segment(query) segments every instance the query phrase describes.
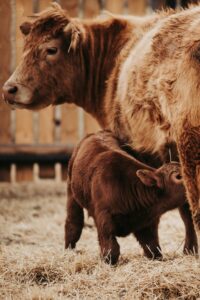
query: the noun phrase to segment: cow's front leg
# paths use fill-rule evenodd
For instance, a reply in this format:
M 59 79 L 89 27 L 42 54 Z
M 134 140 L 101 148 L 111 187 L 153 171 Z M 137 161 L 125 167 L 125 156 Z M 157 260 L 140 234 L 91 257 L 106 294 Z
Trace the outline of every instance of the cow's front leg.
M 184 248 L 183 250 L 184 254 L 197 254 L 198 252 L 198 245 L 196 233 L 195 231 L 191 213 L 188 202 L 187 204 L 186 202 L 183 206 L 179 207 L 179 212 L 181 216 L 185 226 L 185 233 L 186 233 L 185 237 L 185 241 Z
M 184 182 L 186 189 L 187 196 L 192 214 L 193 220 L 196 228 L 200 233 L 200 126 L 196 127 L 192 127 L 187 124 L 184 124 L 183 127 L 177 136 L 178 136 L 177 140 L 177 144 L 181 163 Z

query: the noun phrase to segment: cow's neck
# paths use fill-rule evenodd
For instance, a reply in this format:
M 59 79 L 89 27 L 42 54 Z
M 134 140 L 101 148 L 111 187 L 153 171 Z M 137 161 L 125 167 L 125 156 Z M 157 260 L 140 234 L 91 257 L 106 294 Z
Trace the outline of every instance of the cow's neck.
M 76 90 L 81 97 L 77 95 L 75 102 L 78 105 L 82 107 L 96 118 L 102 127 L 104 127 L 106 122 L 105 123 L 104 99 L 107 81 L 116 63 L 118 63 L 117 58 L 119 56 L 120 52 L 128 40 L 127 27 L 127 22 L 114 19 L 108 23 L 85 25 L 86 27 L 87 37 L 80 50 L 79 54 L 81 58 L 81 78 L 77 78 L 76 86 L 77 86 Z

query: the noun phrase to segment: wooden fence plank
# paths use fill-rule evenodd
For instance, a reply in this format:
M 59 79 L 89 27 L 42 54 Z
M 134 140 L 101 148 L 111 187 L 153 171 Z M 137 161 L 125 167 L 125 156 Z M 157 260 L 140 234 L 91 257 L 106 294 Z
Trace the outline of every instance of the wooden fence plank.
M 10 182 L 11 178 L 11 165 L 9 164 L 1 164 L 0 167 L 0 182 Z
M 130 14 L 139 15 L 144 15 L 146 10 L 147 4 L 147 0 L 139 0 L 141 1 L 133 0 L 128 0 L 128 10 Z
M 79 0 L 60 0 L 60 2 L 59 2 L 62 8 L 66 10 L 68 13 L 70 17 L 77 17 L 79 13 Z
M 53 144 L 54 142 L 54 118 L 55 108 L 51 106 L 49 106 L 39 112 L 39 130 L 38 135 L 39 133 L 38 139 L 39 143 L 44 144 Z M 40 162 L 39 169 L 39 177 L 42 178 L 55 178 L 55 168 L 54 164 L 41 164 Z M 51 0 L 40 0 L 39 3 L 39 11 L 41 11 L 49 7 L 52 2 Z
M 32 143 L 33 141 L 33 127 L 32 116 L 32 112 L 24 110 L 17 110 L 16 113 L 16 143 Z M 26 19 L 25 16 L 31 14 L 32 14 L 32 1 L 20 0 L 16 0 L 16 63 L 18 64 L 20 60 L 20 58 L 22 54 L 23 41 L 23 37 L 19 29 L 20 24 Z
M 75 105 L 71 104 L 64 104 L 62 108 L 62 112 L 61 131 L 61 142 L 66 144 L 67 143 L 72 144 L 76 144 L 78 140 L 78 113 L 77 108 Z
M 151 6 L 153 10 L 157 10 L 160 9 L 165 8 L 166 4 L 166 0 L 150 0 L 150 6 Z
M 83 16 L 86 18 L 92 18 L 98 15 L 100 11 L 100 5 L 98 0 L 84 0 L 83 5 Z
M 113 13 L 120 14 L 124 13 L 123 12 L 124 6 L 124 0 L 114 0 L 116 1 L 110 0 L 106 0 L 105 3 L 105 9 Z M 140 2 L 141 0 L 139 1 L 137 0 L 137 2 Z
M 84 114 L 85 120 L 84 118 L 85 125 L 84 123 L 85 129 L 84 127 L 85 131 L 85 134 L 93 133 L 98 131 L 99 129 L 100 131 L 100 127 L 96 120 L 90 115 L 87 113 Z
M 78 131 L 79 126 L 78 125 L 79 120 L 78 109 L 75 105 L 71 104 L 64 104 L 63 106 L 62 104 L 61 117 L 61 142 L 67 144 L 65 143 L 75 144 L 77 143 L 79 138 Z M 78 17 L 80 12 L 80 4 L 79 0 L 60 0 L 60 4 L 62 8 L 66 10 L 70 17 Z M 62 164 L 61 167 L 62 176 L 62 180 L 66 180 L 67 168 L 67 164 Z
M 99 2 L 98 0 L 84 0 L 83 7 L 83 17 L 86 18 L 92 18 L 99 15 L 100 11 L 100 7 Z M 84 113 L 84 128 L 85 134 L 86 134 L 98 131 L 99 130 L 99 126 L 95 119 L 88 114 L 89 113 Z
M 11 29 L 11 12 L 10 1 L 4 1 L 1 3 L 0 10 L 0 42 L 1 40 L 0 47 L 0 64 L 1 68 L 0 73 L 0 89 L 1 89 L 4 83 L 9 77 L 10 73 L 11 53 L 11 35 L 10 37 Z M 0 143 L 10 143 L 11 141 L 10 126 L 10 110 L 8 106 L 0 98 L 0 115 L 1 119 L 0 134 Z
M 50 4 L 53 2 L 50 0 L 39 0 L 39 11 L 41 11 L 45 9 L 50 6 Z
M 23 110 L 17 110 L 16 113 L 16 138 L 15 136 L 16 143 L 25 143 L 29 144 L 33 143 L 33 113 L 29 111 Z M 20 60 L 22 53 L 23 41 L 23 37 L 19 29 L 20 24 L 25 20 L 26 20 L 26 16 L 32 14 L 33 8 L 32 1 L 20 0 L 16 0 L 16 63 L 18 64 Z M 17 165 L 16 171 L 17 171 L 16 177 L 17 181 L 30 181 L 34 178 L 32 173 L 33 169 L 32 165 Z
M 1 65 L 0 74 L 0 90 L 4 83 L 9 77 L 10 73 L 11 61 L 11 20 L 12 16 L 11 9 L 11 5 L 10 1 L 2 1 L 0 7 L 0 54 L 1 52 L 0 59 L 0 67 Z M 11 143 L 11 138 L 10 125 L 11 121 L 10 114 L 10 108 L 3 102 L 0 96 L 0 117 L 1 121 L 0 132 L 0 144 L 4 144 Z M 1 164 L 0 171 L 0 181 L 10 181 L 10 165 L 6 164 Z
M 61 117 L 61 142 L 65 144 L 69 143 L 70 144 L 76 144 L 78 140 L 79 136 L 78 135 L 78 124 L 79 120 L 78 115 L 78 108 L 73 104 L 64 104 L 63 106 L 62 104 Z M 80 7 L 79 4 L 79 0 L 60 0 L 60 3 L 62 7 L 66 10 L 70 17 L 78 17 L 79 15 L 79 11 Z M 62 174 L 62 180 L 66 180 L 67 168 L 67 164 L 62 164 L 61 168 Z
M 50 144 L 54 142 L 54 107 L 50 106 L 46 108 L 41 110 L 39 113 L 39 126 L 38 139 L 39 143 L 44 144 Z M 50 0 L 40 0 L 39 3 L 39 11 L 41 11 L 49 7 L 49 5 L 53 2 Z
M 40 167 L 39 173 L 39 177 L 42 179 L 55 179 L 55 164 L 40 163 L 39 167 Z
M 33 164 L 17 164 L 16 169 L 17 173 L 16 171 L 16 181 L 19 182 L 25 182 L 32 181 L 33 179 Z

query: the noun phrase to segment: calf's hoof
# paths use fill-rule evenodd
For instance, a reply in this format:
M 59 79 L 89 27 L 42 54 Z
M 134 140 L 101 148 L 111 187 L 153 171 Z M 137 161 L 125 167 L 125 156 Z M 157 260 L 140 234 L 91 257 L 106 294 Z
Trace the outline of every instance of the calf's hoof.
M 103 261 L 107 264 L 113 265 L 117 264 L 119 256 L 119 253 L 118 255 L 114 255 L 110 253 L 106 254 L 108 255 L 103 254 L 105 255 L 102 255 Z
M 76 243 L 74 242 L 65 242 L 65 249 L 74 249 L 76 247 Z
M 103 251 L 101 251 L 101 255 L 103 259 L 104 262 L 108 264 L 115 265 L 118 261 L 118 260 L 120 253 L 120 248 L 118 244 L 114 242 L 112 246 L 113 246 L 112 249 L 103 249 Z
M 148 259 L 155 260 L 162 260 L 163 258 L 163 256 L 161 252 L 161 249 L 157 249 L 153 251 L 151 249 L 147 249 L 149 250 L 144 252 L 144 257 L 145 255 Z
M 198 255 L 198 244 L 199 243 L 195 242 L 191 244 L 187 243 L 186 242 L 183 249 L 183 253 L 186 255 Z

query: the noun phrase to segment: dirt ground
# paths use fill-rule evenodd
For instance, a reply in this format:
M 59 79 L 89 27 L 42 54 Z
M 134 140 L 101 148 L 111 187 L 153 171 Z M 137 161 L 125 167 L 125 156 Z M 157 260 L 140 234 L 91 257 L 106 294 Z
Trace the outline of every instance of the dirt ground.
M 75 251 L 69 250 L 64 250 L 64 226 L 66 199 L 66 184 L 41 183 L 33 185 L 16 185 L 0 184 L 0 299 L 30 299 L 34 300 L 47 299 L 127 299 L 200 299 L 200 260 L 191 256 L 183 256 L 182 251 L 184 239 L 184 228 L 177 211 L 170 212 L 163 216 L 160 226 L 160 239 L 164 257 L 164 261 L 150 261 L 143 257 L 140 247 L 133 236 L 122 239 L 118 239 L 121 247 L 121 255 L 118 266 L 114 267 L 104 264 L 100 259 L 96 231 L 91 220 L 86 217 L 83 233 Z

